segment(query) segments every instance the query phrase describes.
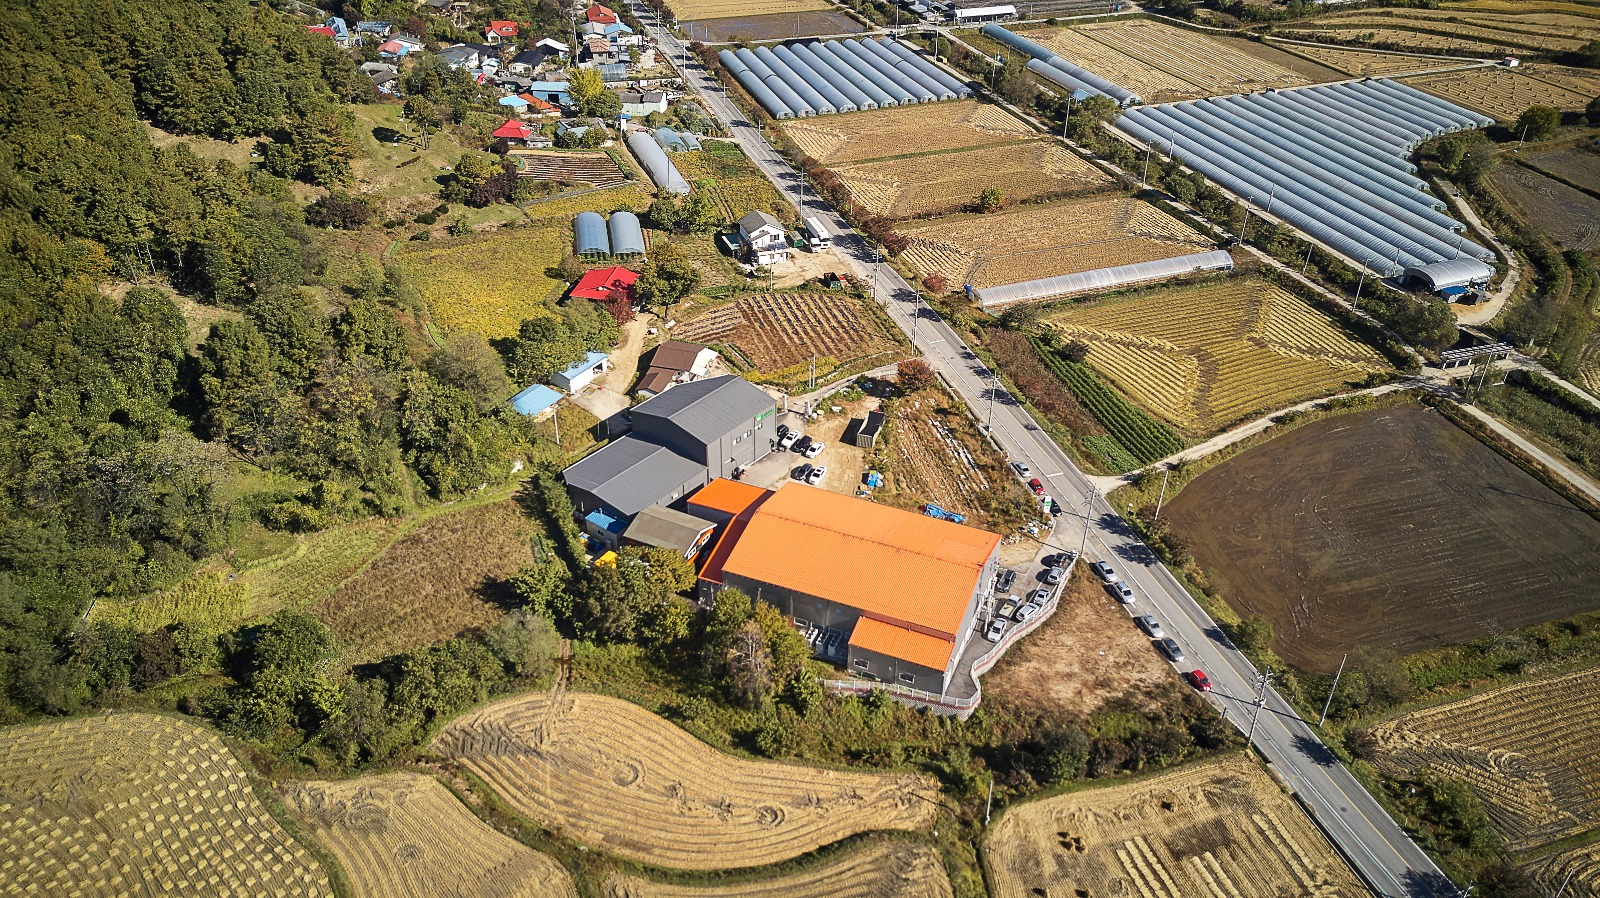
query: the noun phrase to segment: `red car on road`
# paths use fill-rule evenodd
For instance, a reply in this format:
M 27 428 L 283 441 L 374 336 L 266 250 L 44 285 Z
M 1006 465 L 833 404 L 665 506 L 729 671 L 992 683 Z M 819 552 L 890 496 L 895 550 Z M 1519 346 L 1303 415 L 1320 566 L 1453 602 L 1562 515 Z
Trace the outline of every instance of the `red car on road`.
M 1028 482 L 1030 487 L 1036 495 L 1043 495 L 1045 489 L 1043 484 L 1039 478 L 1033 478 Z
M 1207 692 L 1212 691 L 1212 685 L 1206 674 L 1200 670 L 1193 670 L 1188 672 L 1184 675 L 1187 681 L 1197 690 Z

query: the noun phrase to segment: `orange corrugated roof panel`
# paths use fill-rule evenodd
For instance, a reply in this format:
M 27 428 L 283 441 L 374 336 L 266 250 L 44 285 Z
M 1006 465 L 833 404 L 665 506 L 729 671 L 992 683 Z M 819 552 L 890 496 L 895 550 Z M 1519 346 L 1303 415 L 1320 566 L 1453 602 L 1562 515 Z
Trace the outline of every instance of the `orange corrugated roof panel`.
M 719 570 L 844 604 L 890 622 L 922 628 L 954 638 L 986 564 L 1001 538 L 996 534 L 798 484 L 787 484 L 758 506 Z
M 953 640 L 930 635 L 864 616 L 858 619 L 850 640 L 852 646 L 868 650 L 936 670 L 946 670 L 955 648 Z
M 688 499 L 688 504 L 726 513 L 736 516 L 761 500 L 769 491 L 760 487 L 723 478 L 716 478 Z

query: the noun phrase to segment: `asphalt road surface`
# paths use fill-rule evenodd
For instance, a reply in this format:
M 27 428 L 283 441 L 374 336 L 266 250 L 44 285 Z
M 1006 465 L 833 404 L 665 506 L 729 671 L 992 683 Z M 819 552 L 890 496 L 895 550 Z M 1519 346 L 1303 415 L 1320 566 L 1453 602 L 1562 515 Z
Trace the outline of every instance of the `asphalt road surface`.
M 820 218 L 837 235 L 835 244 L 922 353 L 991 428 L 993 436 L 1012 459 L 1025 462 L 1073 516 L 1059 518 L 1056 535 L 1060 548 L 1085 548 L 1087 558 L 1108 560 L 1137 593 L 1128 614 L 1154 613 L 1188 656 L 1178 668 L 1206 670 L 1214 688 L 1210 698 L 1242 733 L 1253 733 L 1253 744 L 1291 788 L 1376 894 L 1390 898 L 1455 898 L 1462 894 L 1329 750 L 1306 722 L 1269 685 L 1258 710 L 1258 671 L 1228 641 L 1216 624 L 1131 530 L 1030 415 L 1001 388 L 986 366 L 891 267 L 823 201 L 805 188 L 802 177 L 777 154 L 682 43 L 662 26 L 649 9 L 635 5 L 633 10 L 700 96 L 764 173 L 806 215 Z

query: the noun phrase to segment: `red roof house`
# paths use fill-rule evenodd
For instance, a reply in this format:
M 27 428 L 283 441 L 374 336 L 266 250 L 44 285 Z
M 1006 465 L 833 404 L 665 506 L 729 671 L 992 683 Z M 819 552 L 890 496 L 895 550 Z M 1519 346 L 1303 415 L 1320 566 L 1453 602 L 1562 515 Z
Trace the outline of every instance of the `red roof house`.
M 527 140 L 535 131 L 530 124 L 513 120 L 509 120 L 493 132 L 492 137 L 513 140 Z
M 621 267 L 590 270 L 581 278 L 571 292 L 571 297 L 602 301 L 608 299 L 615 293 L 621 292 L 631 304 L 634 298 L 634 284 L 638 277 L 637 273 Z
M 586 10 L 586 20 L 591 23 L 596 23 L 604 25 L 614 24 L 619 21 L 616 13 L 608 8 L 595 3 Z
M 497 36 L 503 39 L 517 38 L 519 31 L 517 23 L 510 21 L 493 20 L 485 29 L 486 36 Z
M 332 39 L 338 38 L 335 32 L 331 27 L 325 25 L 307 25 L 306 28 L 311 32 L 327 36 Z

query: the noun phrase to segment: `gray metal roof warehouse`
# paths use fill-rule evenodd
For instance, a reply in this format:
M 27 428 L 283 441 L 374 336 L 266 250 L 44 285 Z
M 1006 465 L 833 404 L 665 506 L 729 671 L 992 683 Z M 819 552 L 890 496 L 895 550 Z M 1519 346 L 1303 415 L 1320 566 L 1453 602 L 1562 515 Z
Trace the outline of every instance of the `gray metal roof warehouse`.
M 641 415 L 665 418 L 691 436 L 701 439 L 714 439 L 773 404 L 772 398 L 758 387 L 735 375 L 725 375 L 679 385 L 639 404 L 631 411 L 636 422 Z
M 625 517 L 631 518 L 645 508 L 669 498 L 674 489 L 685 484 L 703 485 L 706 474 L 705 467 L 665 447 L 630 435 L 616 440 L 566 469 L 562 475 L 568 486 L 586 492 Z

